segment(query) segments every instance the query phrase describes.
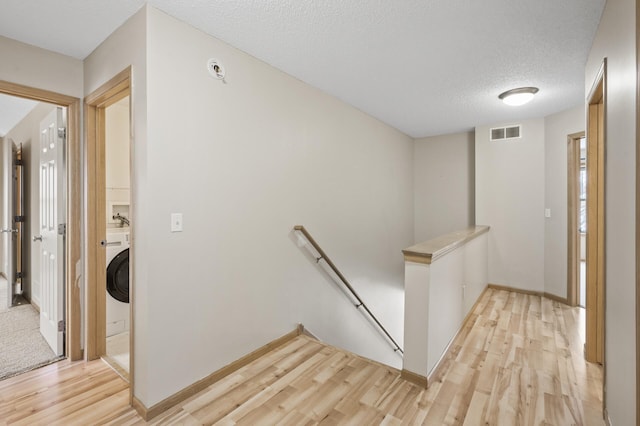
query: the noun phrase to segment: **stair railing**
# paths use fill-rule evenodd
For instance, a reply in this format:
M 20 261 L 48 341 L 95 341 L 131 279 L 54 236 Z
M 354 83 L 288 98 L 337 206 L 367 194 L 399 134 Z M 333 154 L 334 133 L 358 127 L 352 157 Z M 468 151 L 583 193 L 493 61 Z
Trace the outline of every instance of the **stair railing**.
M 294 226 L 294 230 L 300 232 L 320 256 L 315 259 L 318 264 L 321 260 L 325 262 L 336 275 L 351 294 L 357 301 L 354 305 L 356 309 L 360 310 L 361 307 L 368 315 L 379 329 L 394 347 L 394 351 L 401 355 L 403 354 L 403 350 L 371 311 L 352 286 L 314 239 L 303 225 L 298 225 Z

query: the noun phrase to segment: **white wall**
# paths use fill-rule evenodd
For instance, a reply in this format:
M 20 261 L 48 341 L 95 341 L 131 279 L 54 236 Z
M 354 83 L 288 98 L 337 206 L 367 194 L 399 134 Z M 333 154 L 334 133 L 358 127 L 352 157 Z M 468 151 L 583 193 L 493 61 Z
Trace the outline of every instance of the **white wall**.
M 567 152 L 568 148 L 567 135 L 585 131 L 585 105 L 580 105 L 574 108 L 545 117 L 545 208 L 551 209 L 551 217 L 544 220 L 545 225 L 544 264 L 544 291 L 563 298 L 567 298 L 567 203 L 567 184 L 568 165 Z
M 130 147 L 129 96 L 105 109 L 105 114 L 105 146 L 106 187 L 107 217 L 108 226 L 115 227 L 120 226 L 120 222 L 113 219 L 114 212 L 130 218 L 128 206 L 130 202 Z
M 477 127 L 475 132 L 476 202 L 476 223 L 491 226 L 489 237 L 489 283 L 536 291 L 544 291 L 544 191 L 545 185 L 544 122 L 543 118 L 515 123 L 499 123 L 494 126 Z M 513 124 L 522 124 L 522 138 L 489 142 L 489 128 Z
M 613 425 L 636 424 L 636 402 L 635 297 L 635 202 L 636 198 L 635 175 L 636 99 L 636 2 L 632 0 L 608 0 L 586 65 L 585 80 L 585 94 L 589 93 L 604 58 L 607 57 L 606 112 L 606 164 L 605 181 L 606 201 L 605 210 L 606 244 L 606 316 L 605 323 L 606 405 Z
M 474 132 L 460 133 L 416 139 L 414 145 L 414 202 L 415 210 L 414 239 L 416 243 L 434 238 L 475 224 L 475 158 L 474 154 L 475 142 Z
M 36 255 L 40 243 L 32 241 L 32 236 L 39 234 L 39 174 L 40 152 L 39 148 L 40 136 L 40 123 L 56 106 L 45 103 L 39 103 L 25 118 L 7 133 L 6 137 L 13 140 L 16 145 L 22 144 L 25 175 L 25 212 L 27 219 L 25 226 L 26 243 L 25 244 L 24 263 L 23 267 L 27 274 L 23 281 L 23 289 L 25 293 L 25 297 L 37 305 L 40 305 L 40 256 Z
M 151 214 L 147 207 L 147 109 L 146 57 L 147 27 L 147 6 L 138 12 L 114 32 L 93 52 L 84 60 L 85 95 L 90 94 L 125 68 L 131 65 L 132 79 L 131 111 L 132 117 L 131 185 L 132 215 L 131 242 L 130 261 L 133 265 L 132 296 L 135 302 L 133 321 L 135 339 L 134 366 L 134 391 L 137 398 L 142 401 L 148 401 L 148 359 L 152 358 L 148 350 L 149 331 L 147 321 L 149 315 L 148 290 L 148 268 L 162 266 L 147 256 L 148 235 L 150 226 L 147 217 Z
M 345 104 L 157 10 L 150 9 L 148 25 L 148 81 L 147 212 L 142 219 L 153 232 L 146 234 L 148 263 L 136 259 L 135 268 L 148 269 L 146 309 L 150 357 L 145 358 L 148 375 L 145 381 L 136 380 L 136 389 L 145 386 L 143 403 L 149 406 L 262 345 L 294 329 L 299 321 L 328 342 L 399 367 L 400 360 L 334 284 L 319 272 L 297 244 L 291 230 L 296 223 L 305 225 L 392 333 L 401 343 L 403 310 L 403 258 L 400 250 L 413 244 L 413 139 Z M 208 76 L 205 64 L 210 57 L 218 58 L 227 69 L 226 84 Z M 184 233 L 169 233 L 171 212 L 184 213 Z

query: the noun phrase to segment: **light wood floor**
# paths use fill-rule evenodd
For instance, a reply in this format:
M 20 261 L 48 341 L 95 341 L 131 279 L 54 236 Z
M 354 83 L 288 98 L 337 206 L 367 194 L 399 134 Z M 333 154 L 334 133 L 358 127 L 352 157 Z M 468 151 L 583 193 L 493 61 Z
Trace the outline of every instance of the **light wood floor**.
M 602 425 L 601 394 L 601 367 L 584 362 L 579 334 L 580 311 L 543 298 L 488 289 L 475 310 L 468 327 L 453 345 L 453 355 L 442 377 L 426 390 L 400 379 L 398 371 L 301 336 L 232 374 L 153 420 L 152 424 L 243 424 L 250 425 L 291 424 L 344 424 L 513 425 Z M 128 390 L 126 384 L 100 360 L 85 364 L 57 364 L 0 383 L 0 424 L 107 424 L 122 425 L 145 424 L 128 405 Z

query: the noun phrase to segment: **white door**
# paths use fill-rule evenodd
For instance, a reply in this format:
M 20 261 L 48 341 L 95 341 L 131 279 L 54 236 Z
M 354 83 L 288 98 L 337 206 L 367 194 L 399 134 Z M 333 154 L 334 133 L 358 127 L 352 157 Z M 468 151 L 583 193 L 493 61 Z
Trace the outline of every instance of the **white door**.
M 65 221 L 64 162 L 64 148 L 65 130 L 63 122 L 63 109 L 58 107 L 47 116 L 40 124 L 40 180 L 39 235 L 34 237 L 34 241 L 40 239 L 40 249 L 35 248 L 33 253 L 39 253 L 40 261 L 41 289 L 40 332 L 57 355 L 62 355 L 64 350 L 64 225 Z M 59 224 L 61 228 L 59 234 Z

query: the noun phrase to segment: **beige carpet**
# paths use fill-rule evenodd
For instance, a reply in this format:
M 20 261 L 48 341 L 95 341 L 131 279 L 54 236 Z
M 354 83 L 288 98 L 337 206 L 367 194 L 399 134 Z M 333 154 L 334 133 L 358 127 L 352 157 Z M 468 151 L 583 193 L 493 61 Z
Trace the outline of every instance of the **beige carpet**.
M 0 312 L 0 380 L 49 364 L 62 358 L 56 356 L 39 332 L 39 313 L 30 305 L 22 305 Z

